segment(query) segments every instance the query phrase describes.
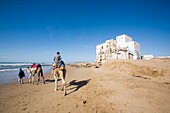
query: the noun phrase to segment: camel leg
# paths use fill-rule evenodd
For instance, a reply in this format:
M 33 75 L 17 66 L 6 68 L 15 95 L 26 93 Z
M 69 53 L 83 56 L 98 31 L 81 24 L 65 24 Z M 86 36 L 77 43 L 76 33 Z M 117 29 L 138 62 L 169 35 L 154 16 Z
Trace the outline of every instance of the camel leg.
M 38 78 L 37 81 L 37 86 L 40 80 L 41 68 L 38 68 L 36 72 L 37 72 L 38 77 L 36 78 Z
M 64 71 L 59 71 L 59 74 L 62 80 L 62 89 L 61 89 L 62 91 L 64 87 L 64 97 L 66 94 L 66 83 L 64 79 L 63 72 Z
M 34 73 L 32 76 L 32 84 L 34 84 Z
M 58 75 L 56 80 L 57 82 L 57 91 L 58 89 L 58 77 L 59 79 Z
M 54 91 L 57 91 L 58 89 L 58 78 L 55 74 L 54 76 L 55 82 L 55 87 Z
M 36 86 L 37 84 L 38 86 L 38 84 L 40 80 L 40 75 L 38 73 L 38 78 Z
M 64 69 L 63 72 L 64 86 L 64 96 L 66 96 L 67 95 L 66 90 L 66 83 L 65 79 L 66 75 L 66 69 Z
M 44 84 L 45 84 L 44 75 L 43 74 L 43 70 L 41 68 L 40 73 Z
M 32 75 L 30 74 L 28 78 L 29 80 L 30 85 L 31 83 L 31 79 Z
M 45 85 L 45 80 L 43 75 L 42 78 L 43 82 Z
M 66 75 L 66 69 L 63 70 L 63 74 L 64 86 L 64 96 L 66 96 L 67 95 L 66 90 L 66 83 L 65 79 Z
M 59 71 L 59 75 L 62 80 L 62 84 L 61 91 L 63 91 L 63 82 L 64 84 L 63 79 L 64 81 L 63 74 L 63 73 L 60 69 Z
M 64 79 L 62 78 L 63 79 L 62 82 L 63 80 L 62 87 L 63 87 L 62 90 L 64 87 L 64 97 L 66 94 L 66 84 Z
M 38 81 L 40 81 L 40 75 L 38 75 Z

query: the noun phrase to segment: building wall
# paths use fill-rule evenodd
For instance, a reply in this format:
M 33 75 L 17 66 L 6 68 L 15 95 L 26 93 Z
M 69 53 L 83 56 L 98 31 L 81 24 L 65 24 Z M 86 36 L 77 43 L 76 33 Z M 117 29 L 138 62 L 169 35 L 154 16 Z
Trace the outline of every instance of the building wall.
M 145 60 L 149 60 L 154 58 L 154 56 L 152 55 L 144 55 L 143 58 Z
M 128 47 L 129 53 L 134 54 L 134 59 L 139 59 L 140 57 L 140 44 L 134 41 L 131 41 L 127 43 Z
M 106 43 L 102 43 L 104 44 L 97 45 L 96 48 L 96 58 L 97 62 L 100 62 L 101 60 L 105 60 L 105 55 L 104 53 L 106 50 L 105 51 L 106 47 Z
M 116 37 L 117 44 L 117 48 L 124 48 L 128 46 L 127 43 L 128 42 L 132 41 L 132 38 L 124 34 Z
M 102 62 L 102 63 L 106 61 L 106 60 L 113 59 L 139 59 L 140 57 L 140 44 L 134 41 L 132 41 L 132 38 L 124 34 L 116 37 L 116 41 L 112 39 L 110 40 L 105 41 L 105 43 L 100 44 L 96 46 L 96 61 L 98 62 Z
M 111 58 L 116 56 L 114 55 L 115 53 L 115 46 L 116 48 L 115 42 L 112 38 L 111 40 L 107 40 L 106 42 L 96 46 L 96 61 L 99 62 L 111 59 Z
M 118 59 L 128 59 L 127 52 L 128 51 L 119 51 L 119 53 L 117 55 Z

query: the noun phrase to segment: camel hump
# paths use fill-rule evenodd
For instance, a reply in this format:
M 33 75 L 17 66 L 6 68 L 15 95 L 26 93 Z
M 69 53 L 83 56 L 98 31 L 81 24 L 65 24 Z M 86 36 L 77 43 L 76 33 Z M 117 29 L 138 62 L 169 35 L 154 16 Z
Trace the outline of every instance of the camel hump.
M 32 68 L 36 68 L 41 67 L 41 64 L 35 64 L 35 63 L 30 67 Z

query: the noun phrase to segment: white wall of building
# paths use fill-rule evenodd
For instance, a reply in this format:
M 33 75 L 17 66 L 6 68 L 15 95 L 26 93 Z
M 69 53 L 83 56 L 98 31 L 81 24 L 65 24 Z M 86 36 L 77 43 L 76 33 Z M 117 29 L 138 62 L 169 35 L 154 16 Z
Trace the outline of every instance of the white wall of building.
M 104 47 L 106 47 L 106 43 L 102 43 L 102 44 L 96 46 L 96 58 L 97 62 L 100 62 L 100 59 L 104 60 L 105 58 L 105 57 L 104 53 L 106 48 Z M 104 54 L 101 54 L 102 53 Z
M 113 40 L 113 39 L 105 41 L 105 43 L 100 44 L 96 46 L 96 58 L 97 62 L 103 62 L 110 59 L 130 59 L 128 58 L 139 59 L 140 57 L 140 44 L 138 42 L 132 41 L 132 38 L 131 37 L 124 34 L 116 37 L 116 41 Z
M 152 55 L 144 55 L 143 58 L 145 60 L 149 60 L 154 58 L 154 56 Z
M 116 37 L 117 44 L 117 48 L 123 48 L 127 47 L 127 42 L 133 41 L 132 40 L 132 38 L 124 34 L 122 35 L 120 35 Z
M 140 44 L 134 41 L 131 41 L 127 43 L 129 53 L 130 53 L 134 55 L 134 59 L 139 59 L 140 57 Z
M 111 51 L 115 49 L 116 45 L 115 46 L 115 41 L 113 39 L 105 41 L 105 43 L 100 44 L 96 46 L 96 58 L 97 62 L 100 62 L 101 59 L 102 61 L 105 60 L 111 59 L 112 57 L 115 58 L 115 54 L 114 56 L 115 53 L 111 53 Z
M 96 46 L 96 54 L 98 62 L 101 60 L 106 60 L 106 54 L 105 54 L 109 46 L 109 44 L 107 43 L 103 43 L 101 44 Z
M 128 59 L 127 52 L 125 51 L 119 51 L 119 54 L 117 54 L 117 58 L 120 59 Z
M 156 58 L 170 58 L 170 56 L 159 56 Z

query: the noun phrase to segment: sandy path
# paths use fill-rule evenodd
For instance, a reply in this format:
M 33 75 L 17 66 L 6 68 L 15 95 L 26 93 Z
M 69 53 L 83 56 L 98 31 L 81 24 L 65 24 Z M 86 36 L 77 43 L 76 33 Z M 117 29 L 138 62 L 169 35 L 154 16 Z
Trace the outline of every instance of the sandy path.
M 170 109 L 170 86 L 169 81 L 164 82 L 163 78 L 165 79 L 170 76 L 169 71 L 163 75 L 156 77 L 151 77 L 150 73 L 147 75 L 142 75 L 152 78 L 147 78 L 139 76 L 133 76 L 123 71 L 115 69 L 108 64 L 100 68 L 93 68 L 95 67 L 88 68 L 81 68 L 67 67 L 67 75 L 66 80 L 67 84 L 67 96 L 63 97 L 63 92 L 60 91 L 54 92 L 54 84 L 53 77 L 49 75 L 46 75 L 46 79 L 47 81 L 45 85 L 41 83 L 38 85 L 32 85 L 28 84 L 18 85 L 15 84 L 3 85 L 0 86 L 0 113 L 169 113 Z M 149 68 L 155 67 L 155 63 L 157 64 L 156 69 L 161 67 L 165 69 L 170 69 L 169 62 L 164 62 L 150 61 L 145 65 L 146 62 L 139 63 L 135 61 L 130 63 L 140 66 L 141 65 L 149 66 Z M 122 69 L 127 70 L 127 63 L 125 68 L 121 67 L 119 68 Z M 118 62 L 116 66 L 120 66 Z M 161 76 L 161 81 L 159 80 Z M 139 72 L 136 73 L 139 74 Z

